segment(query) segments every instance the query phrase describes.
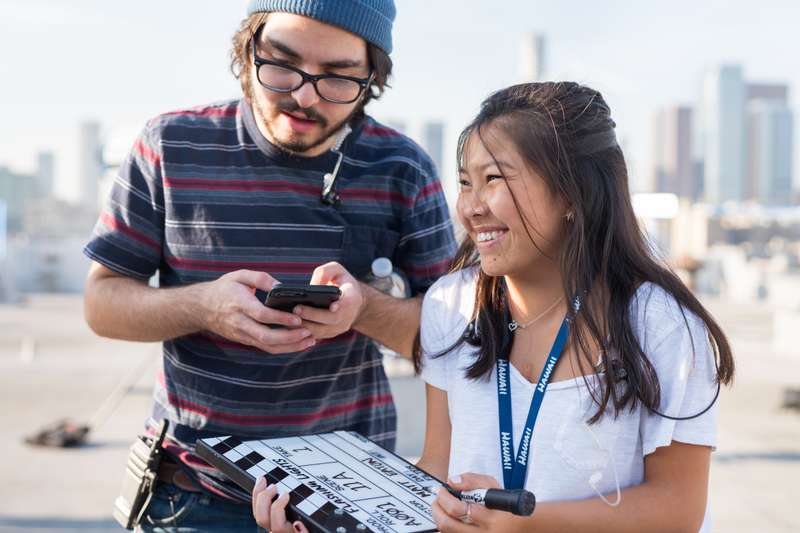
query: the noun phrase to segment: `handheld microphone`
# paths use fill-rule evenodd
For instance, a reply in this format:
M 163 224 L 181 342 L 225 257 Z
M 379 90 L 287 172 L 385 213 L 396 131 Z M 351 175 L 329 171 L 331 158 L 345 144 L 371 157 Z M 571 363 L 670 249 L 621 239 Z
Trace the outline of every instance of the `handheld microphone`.
M 480 489 L 468 491 L 459 491 L 445 484 L 446 489 L 454 496 L 465 502 L 480 504 L 490 509 L 505 511 L 520 516 L 528 516 L 532 514 L 535 508 L 536 501 L 535 496 L 532 492 L 522 489 Z

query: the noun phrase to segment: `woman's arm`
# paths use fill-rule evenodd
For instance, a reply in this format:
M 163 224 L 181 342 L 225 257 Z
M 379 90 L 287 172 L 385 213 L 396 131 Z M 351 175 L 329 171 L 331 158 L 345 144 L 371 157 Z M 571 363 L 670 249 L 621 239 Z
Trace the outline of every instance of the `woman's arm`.
M 532 517 L 522 518 L 504 512 L 488 510 L 480 505 L 472 505 L 470 515 L 474 525 L 465 524 L 457 519 L 466 513 L 465 504 L 441 490 L 434 506 L 434 516 L 442 532 L 475 532 L 474 524 L 482 531 L 525 532 L 580 532 L 584 531 L 603 532 L 697 532 L 702 524 L 706 507 L 710 458 L 710 447 L 685 444 L 673 441 L 670 446 L 659 448 L 645 458 L 645 479 L 642 484 L 623 490 L 620 505 L 612 507 L 603 502 L 599 497 L 574 501 L 546 502 L 538 503 Z M 457 489 L 466 490 L 497 481 L 485 476 L 464 475 L 461 484 L 452 483 Z M 616 493 L 606 496 L 611 502 L 616 499 Z
M 426 383 L 426 401 L 427 405 L 426 416 L 426 428 L 423 451 L 417 466 L 442 480 L 446 479 L 448 471 L 451 434 L 451 427 L 448 408 L 447 392 Z
M 536 531 L 585 531 L 589 528 L 598 532 L 652 531 L 689 532 L 696 533 L 702 524 L 706 508 L 708 488 L 710 457 L 710 447 L 685 444 L 673 441 L 670 446 L 659 448 L 645 458 L 645 480 L 642 484 L 622 491 L 622 498 L 619 507 L 610 507 L 599 498 L 569 502 L 542 503 L 533 516 L 532 525 L 536 525 Z M 606 497 L 613 501 L 617 495 L 613 494 Z

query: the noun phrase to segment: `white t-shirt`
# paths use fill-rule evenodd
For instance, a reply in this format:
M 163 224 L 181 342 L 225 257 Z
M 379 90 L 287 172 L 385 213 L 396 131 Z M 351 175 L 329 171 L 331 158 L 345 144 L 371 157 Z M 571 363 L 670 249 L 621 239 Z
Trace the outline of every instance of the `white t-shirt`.
M 624 409 L 616 420 L 609 414 L 591 426 L 585 423 L 597 409 L 583 377 L 549 383 L 532 436 L 525 487 L 536 495 L 537 501 L 574 500 L 609 494 L 643 482 L 645 456 L 674 441 L 714 447 L 716 443 L 717 404 L 703 415 L 687 421 L 674 421 L 652 414 L 638 405 L 633 411 Z M 476 348 L 466 344 L 438 358 L 429 357 L 450 347 L 463 333 L 473 313 L 476 269 L 469 269 L 442 277 L 426 293 L 422 310 L 421 341 L 424 355 L 422 377 L 429 384 L 447 392 L 451 432 L 449 476 L 470 472 L 494 476 L 502 485 L 498 421 L 499 417 L 495 369 L 489 379 L 468 380 L 464 370 L 474 361 Z M 647 282 L 638 289 L 630 305 L 634 333 L 657 372 L 662 390 L 660 411 L 671 416 L 689 416 L 705 409 L 716 393 L 715 369 L 712 351 L 703 322 L 687 311 L 688 328 L 677 302 L 659 286 Z M 515 455 L 535 387 L 509 364 Z M 701 531 L 710 531 L 708 508 Z M 592 375 L 588 384 L 597 383 Z M 611 494 L 609 501 L 614 502 L 616 496 Z

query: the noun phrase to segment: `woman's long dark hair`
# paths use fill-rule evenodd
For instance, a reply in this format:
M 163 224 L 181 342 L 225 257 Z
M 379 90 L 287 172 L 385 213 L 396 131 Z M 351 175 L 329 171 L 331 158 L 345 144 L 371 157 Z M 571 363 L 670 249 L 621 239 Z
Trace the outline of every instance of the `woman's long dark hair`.
M 570 343 L 577 351 L 581 374 L 588 375 L 596 362 L 596 347 L 600 347 L 603 368 L 612 369 L 612 353 L 616 355 L 627 376 L 626 387 L 615 387 L 615 372 L 606 371 L 598 389 L 590 389 L 599 408 L 589 421 L 597 421 L 611 404 L 615 416 L 627 406 L 634 407 L 638 401 L 651 410 L 659 409 L 661 393 L 657 373 L 634 335 L 630 304 L 638 287 L 646 281 L 660 286 L 678 302 L 682 311 L 688 310 L 704 322 L 713 348 L 719 383 L 730 384 L 734 374 L 734 363 L 729 343 L 717 323 L 677 276 L 654 257 L 635 217 L 630 198 L 625 160 L 614 133 L 615 124 L 610 115 L 610 109 L 599 92 L 572 82 L 519 84 L 494 93 L 482 103 L 479 114 L 461 133 L 458 144 L 458 161 L 462 164 L 467 140 L 474 134 L 483 142 L 484 132 L 489 126 L 504 133 L 530 167 L 545 179 L 552 193 L 563 198 L 573 215 L 565 231 L 565 241 L 559 261 L 564 282 L 563 293 L 568 302 L 574 295 L 585 295 L 581 308 L 570 331 Z M 507 328 L 508 312 L 502 277 L 491 277 L 479 270 L 472 328 L 445 353 L 466 342 L 478 347 L 476 361 L 466 370 L 468 379 L 489 378 L 498 355 L 509 352 L 512 339 Z M 465 238 L 454 260 L 452 272 L 480 264 L 473 240 Z

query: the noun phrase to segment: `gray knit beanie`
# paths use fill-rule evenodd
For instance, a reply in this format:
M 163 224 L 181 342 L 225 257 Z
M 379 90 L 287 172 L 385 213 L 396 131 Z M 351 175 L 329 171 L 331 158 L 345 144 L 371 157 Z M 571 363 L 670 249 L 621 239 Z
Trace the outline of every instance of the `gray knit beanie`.
M 391 28 L 396 12 L 394 0 L 251 0 L 247 10 L 248 16 L 260 12 L 286 12 L 306 16 L 344 29 L 361 37 L 390 54 L 392 50 Z

